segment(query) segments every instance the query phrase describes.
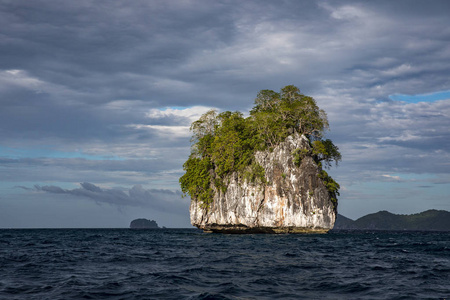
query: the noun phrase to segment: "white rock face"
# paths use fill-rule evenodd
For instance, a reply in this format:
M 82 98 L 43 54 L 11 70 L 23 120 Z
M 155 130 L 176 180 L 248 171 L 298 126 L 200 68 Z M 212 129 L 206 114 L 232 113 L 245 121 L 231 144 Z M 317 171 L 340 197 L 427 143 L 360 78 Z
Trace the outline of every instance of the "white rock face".
M 271 152 L 267 151 L 255 153 L 256 161 L 264 168 L 267 184 L 261 185 L 246 182 L 236 174 L 232 174 L 225 194 L 217 190 L 212 203 L 208 209 L 201 208 L 200 202 L 193 200 L 190 207 L 190 218 L 193 225 L 206 231 L 221 232 L 272 232 L 276 233 L 289 232 L 326 232 L 333 228 L 336 216 L 336 210 L 330 199 L 326 188 L 318 175 L 320 170 L 312 158 L 308 156 L 302 159 L 300 167 L 294 165 L 292 153 L 296 148 L 310 149 L 307 138 L 294 133 Z

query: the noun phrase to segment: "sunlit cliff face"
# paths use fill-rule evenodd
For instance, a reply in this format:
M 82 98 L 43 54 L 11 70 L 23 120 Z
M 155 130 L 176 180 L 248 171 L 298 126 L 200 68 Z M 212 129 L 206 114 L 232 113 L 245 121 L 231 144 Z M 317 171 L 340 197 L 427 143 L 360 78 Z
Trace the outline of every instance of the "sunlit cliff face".
M 190 209 L 191 224 L 207 231 L 222 232 L 326 232 L 333 227 L 336 215 L 336 209 L 329 197 L 326 187 L 318 176 L 320 169 L 311 157 L 305 157 L 299 167 L 294 164 L 291 153 L 298 148 L 308 148 L 309 144 L 306 138 L 297 134 L 289 137 L 272 151 L 257 152 L 255 156 L 258 163 L 264 168 L 267 184 L 253 184 L 241 179 L 236 174 L 232 174 L 225 193 L 217 190 L 213 202 L 209 208 L 203 208 L 198 201 L 192 201 Z

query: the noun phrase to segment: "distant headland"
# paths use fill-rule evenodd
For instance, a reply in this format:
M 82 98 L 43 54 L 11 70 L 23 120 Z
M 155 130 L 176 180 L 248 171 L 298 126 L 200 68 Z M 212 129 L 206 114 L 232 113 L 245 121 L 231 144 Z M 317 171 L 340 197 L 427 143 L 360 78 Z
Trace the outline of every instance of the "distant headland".
M 139 218 L 141 219 L 136 219 L 131 222 L 130 224 L 130 228 L 133 229 L 156 229 L 160 228 L 156 222 L 157 221 L 151 220 L 150 220 L 143 218 Z
M 382 211 L 364 216 L 356 220 L 352 220 L 342 215 L 338 214 L 333 230 L 373 230 L 414 231 L 450 231 L 450 212 L 443 210 L 428 210 L 417 214 L 405 215 L 399 215 L 391 213 L 387 211 Z

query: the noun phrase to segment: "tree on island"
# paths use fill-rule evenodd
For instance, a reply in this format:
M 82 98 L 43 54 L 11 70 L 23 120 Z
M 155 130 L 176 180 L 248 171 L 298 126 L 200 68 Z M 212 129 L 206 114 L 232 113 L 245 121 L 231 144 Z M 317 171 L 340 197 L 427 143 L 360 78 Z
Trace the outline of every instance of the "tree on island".
M 193 199 L 201 201 L 202 205 L 207 208 L 213 200 L 214 194 L 214 187 L 225 192 L 227 188 L 230 173 L 236 173 L 244 179 L 252 183 L 265 184 L 265 171 L 256 161 L 254 155 L 258 151 L 272 150 L 290 135 L 297 133 L 307 137 L 312 150 L 298 149 L 292 153 L 294 160 L 298 165 L 305 156 L 312 156 L 320 168 L 329 168 L 333 161 L 337 164 L 341 159 L 341 155 L 337 146 L 329 139 L 323 140 L 324 132 L 329 129 L 326 113 L 318 107 L 315 100 L 311 97 L 301 94 L 299 88 L 289 84 L 278 93 L 271 90 L 263 90 L 258 93 L 249 117 L 244 118 L 242 113 L 226 111 L 218 114 L 216 110 L 211 110 L 202 115 L 199 120 L 193 122 L 190 129 L 193 133 L 191 153 L 183 167 L 186 172 L 180 179 L 181 188 L 184 195 L 188 195 Z M 325 170 L 321 170 L 319 176 L 327 187 L 331 200 L 337 205 L 337 195 L 339 195 L 339 184 L 330 177 Z

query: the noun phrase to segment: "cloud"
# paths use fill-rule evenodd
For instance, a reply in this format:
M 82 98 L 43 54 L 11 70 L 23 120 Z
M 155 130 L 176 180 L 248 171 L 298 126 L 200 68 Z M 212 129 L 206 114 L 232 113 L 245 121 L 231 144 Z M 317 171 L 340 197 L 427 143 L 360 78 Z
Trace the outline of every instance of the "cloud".
M 341 150 L 344 158 L 339 168 L 331 171 L 344 188 L 357 181 L 388 180 L 382 174 L 431 173 L 444 177 L 450 173 L 449 99 L 443 98 L 425 102 L 413 95 L 439 95 L 449 90 L 450 57 L 448 1 L 387 1 L 362 2 L 358 1 L 245 1 L 212 2 L 164 1 L 78 1 L 55 4 L 50 0 L 10 1 L 0 3 L 0 139 L 4 148 L 16 149 L 22 154 L 12 157 L 0 149 L 0 179 L 6 184 L 25 186 L 36 183 L 42 186 L 66 187 L 74 182 L 95 182 L 103 186 L 138 185 L 176 189 L 184 160 L 189 156 L 189 124 L 208 109 L 249 111 L 258 91 L 262 89 L 278 90 L 288 84 L 295 84 L 305 94 L 313 96 L 329 116 L 331 131 L 327 134 Z M 410 95 L 418 101 L 400 101 L 391 95 Z M 79 187 L 87 194 L 106 194 Z M 117 201 L 132 201 L 116 193 Z
M 35 186 L 35 191 L 64 195 L 65 194 L 90 199 L 99 204 L 108 204 L 123 207 L 131 206 L 134 207 L 147 207 L 162 212 L 169 212 L 181 215 L 185 214 L 188 210 L 189 201 L 182 199 L 181 192 L 164 189 L 145 189 L 140 185 L 135 185 L 130 189 L 126 190 L 110 188 L 110 189 L 100 187 L 88 182 L 80 183 L 81 188 L 71 189 L 66 189 L 56 186 Z
M 126 127 L 139 130 L 145 130 L 152 132 L 159 137 L 160 137 L 172 140 L 179 138 L 189 138 L 191 135 L 190 128 L 190 124 L 196 120 L 198 120 L 202 114 L 214 108 L 201 106 L 193 106 L 195 107 L 177 108 L 151 109 L 146 114 L 146 116 L 152 123 L 155 122 L 159 124 L 130 124 Z
M 199 119 L 201 115 L 212 109 L 218 109 L 213 107 L 196 106 L 191 107 L 181 107 L 177 108 L 169 107 L 162 109 L 150 109 L 146 114 L 147 117 L 151 119 L 168 119 L 172 121 L 172 122 L 177 119 L 182 118 L 183 120 L 187 119 L 187 123 L 185 120 L 184 124 L 189 124 Z
M 159 188 L 176 189 L 179 187 L 178 178 L 183 174 L 182 165 L 188 155 L 189 149 L 171 149 L 164 149 L 152 159 L 101 160 L 78 158 L 33 158 L 11 159 L 0 159 L 0 177 L 9 179 L 7 181 L 14 185 L 23 185 L 30 182 L 47 184 L 49 183 L 67 182 L 71 184 L 77 182 L 80 178 L 105 185 L 113 186 L 120 182 L 120 184 L 131 185 L 141 184 L 153 188 Z
M 384 174 L 380 176 L 397 181 L 400 181 L 401 180 L 400 176 L 396 176 L 385 174 Z

